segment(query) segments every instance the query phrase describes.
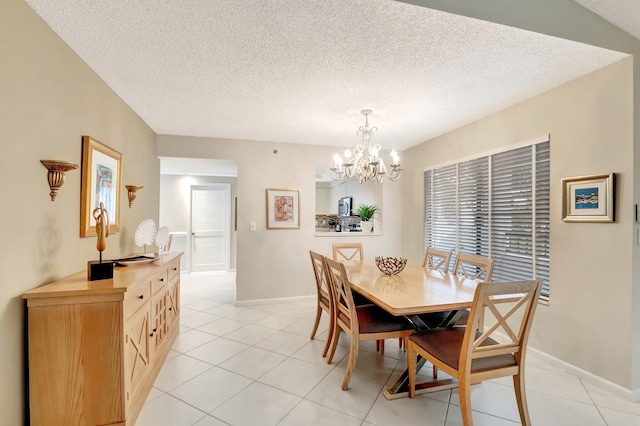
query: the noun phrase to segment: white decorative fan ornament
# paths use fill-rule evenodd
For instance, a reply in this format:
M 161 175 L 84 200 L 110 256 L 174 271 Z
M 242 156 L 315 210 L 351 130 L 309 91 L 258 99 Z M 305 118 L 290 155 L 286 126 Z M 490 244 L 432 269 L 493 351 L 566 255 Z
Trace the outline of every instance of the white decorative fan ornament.
M 155 242 L 159 249 L 160 250 L 164 250 L 164 248 L 167 244 L 169 239 L 170 233 L 170 231 L 168 227 L 164 226 L 159 228 L 156 234 L 155 238 Z
M 156 235 L 156 231 L 157 227 L 155 221 L 151 219 L 146 219 L 139 224 L 135 233 L 135 242 L 137 246 L 144 246 L 144 253 L 146 253 L 146 246 L 153 244 Z

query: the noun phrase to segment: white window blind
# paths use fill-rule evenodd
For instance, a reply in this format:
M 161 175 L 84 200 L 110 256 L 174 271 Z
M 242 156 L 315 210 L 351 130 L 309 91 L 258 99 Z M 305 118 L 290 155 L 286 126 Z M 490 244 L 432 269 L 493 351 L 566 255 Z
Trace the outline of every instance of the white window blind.
M 494 258 L 493 281 L 527 280 L 533 277 L 543 280 L 541 299 L 549 299 L 549 198 L 550 142 L 546 141 L 532 145 L 425 171 L 424 177 L 425 199 L 425 226 L 424 240 L 425 246 L 484 256 Z

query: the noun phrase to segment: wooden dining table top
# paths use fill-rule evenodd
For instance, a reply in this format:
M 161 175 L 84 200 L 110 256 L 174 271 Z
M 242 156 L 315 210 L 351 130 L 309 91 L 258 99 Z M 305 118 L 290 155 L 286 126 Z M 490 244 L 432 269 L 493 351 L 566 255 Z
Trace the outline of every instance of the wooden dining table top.
M 407 264 L 402 272 L 396 275 L 386 275 L 377 268 L 374 260 L 343 261 L 351 287 L 356 291 L 395 316 L 408 315 L 470 308 L 472 304 L 476 287 L 479 281 L 465 278 L 454 274 L 426 269 L 419 265 Z

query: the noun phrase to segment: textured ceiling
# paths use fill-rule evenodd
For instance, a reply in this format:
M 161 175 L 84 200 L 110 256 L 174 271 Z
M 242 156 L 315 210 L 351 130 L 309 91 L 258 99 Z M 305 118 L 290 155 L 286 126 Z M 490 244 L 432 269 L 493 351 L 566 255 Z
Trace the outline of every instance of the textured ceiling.
M 363 122 L 360 109 L 374 109 L 369 121 L 380 129 L 373 138 L 385 148 L 405 149 L 619 60 L 626 54 L 389 0 L 249 0 L 235 1 L 181 0 L 175 3 L 164 0 L 25 0 L 125 102 L 145 120 L 156 133 L 313 144 L 349 146 L 357 143 L 356 130 Z

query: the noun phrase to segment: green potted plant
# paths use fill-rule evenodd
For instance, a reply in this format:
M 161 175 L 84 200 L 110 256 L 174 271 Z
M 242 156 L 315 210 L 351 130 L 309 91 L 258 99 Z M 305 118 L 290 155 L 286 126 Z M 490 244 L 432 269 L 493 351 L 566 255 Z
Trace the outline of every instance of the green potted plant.
M 360 224 L 363 232 L 373 232 L 373 220 L 374 216 L 379 210 L 378 206 L 372 205 L 360 204 L 357 209 L 356 212 L 360 218 L 361 222 Z

